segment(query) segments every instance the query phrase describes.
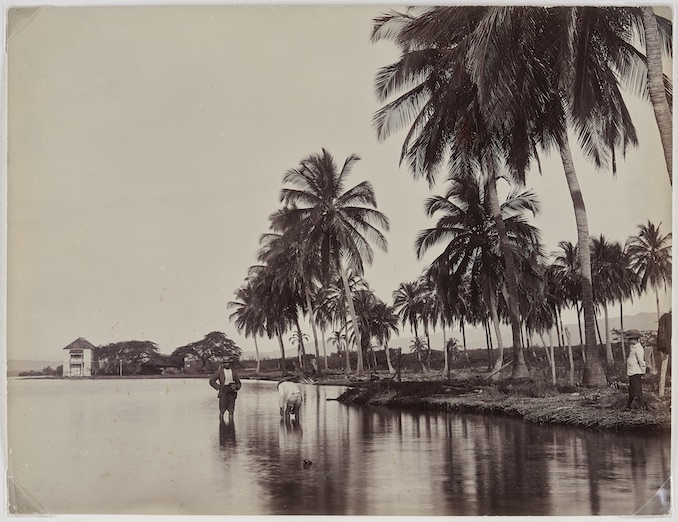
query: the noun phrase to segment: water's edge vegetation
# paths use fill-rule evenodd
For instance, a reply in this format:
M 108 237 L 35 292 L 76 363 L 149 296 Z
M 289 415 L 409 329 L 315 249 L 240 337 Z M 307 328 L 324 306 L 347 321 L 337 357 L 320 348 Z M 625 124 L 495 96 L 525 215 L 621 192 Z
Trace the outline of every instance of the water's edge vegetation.
M 652 405 L 646 410 L 621 411 L 627 398 L 625 389 L 606 388 L 592 389 L 584 388 L 568 393 L 559 392 L 556 388 L 546 387 L 532 383 L 508 383 L 501 385 L 476 385 L 469 383 L 378 382 L 351 387 L 337 399 L 343 403 L 352 404 L 377 405 L 402 408 L 486 414 L 498 414 L 521 418 L 525 421 L 540 424 L 558 424 L 597 429 L 657 431 L 669 433 L 671 426 L 670 402 L 656 399 L 652 394 L 645 394 Z

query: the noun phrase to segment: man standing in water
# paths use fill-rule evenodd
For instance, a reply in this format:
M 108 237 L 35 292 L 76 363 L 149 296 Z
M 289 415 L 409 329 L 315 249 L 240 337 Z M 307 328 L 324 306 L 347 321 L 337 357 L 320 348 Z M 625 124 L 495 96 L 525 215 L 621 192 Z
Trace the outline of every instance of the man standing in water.
M 644 356 L 644 349 L 640 342 L 641 335 L 640 331 L 634 329 L 626 331 L 626 337 L 630 342 L 629 353 L 627 359 L 627 374 L 629 378 L 629 395 L 627 403 L 623 410 L 630 410 L 635 397 L 638 400 L 639 406 L 644 409 L 646 408 L 642 392 L 642 377 L 646 371 L 646 364 Z
M 218 392 L 220 418 L 223 422 L 224 412 L 229 411 L 229 419 L 233 417 L 236 398 L 237 398 L 237 392 L 241 387 L 241 382 L 236 372 L 231 368 L 232 358 L 228 356 L 224 358 L 220 367 L 211 377 L 209 381 L 210 386 L 219 391 Z

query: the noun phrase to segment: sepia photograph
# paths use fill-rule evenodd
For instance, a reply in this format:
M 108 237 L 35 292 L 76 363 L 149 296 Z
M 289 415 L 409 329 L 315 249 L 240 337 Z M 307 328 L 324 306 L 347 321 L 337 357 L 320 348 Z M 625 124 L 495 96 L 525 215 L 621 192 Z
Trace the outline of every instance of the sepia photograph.
M 211 3 L 86 5 L 62 2 L 4 4 L 5 173 L 2 186 L 6 216 L 3 472 L 3 518 L 184 516 L 591 517 L 672 517 L 672 268 L 673 2 L 548 4 L 244 4 Z

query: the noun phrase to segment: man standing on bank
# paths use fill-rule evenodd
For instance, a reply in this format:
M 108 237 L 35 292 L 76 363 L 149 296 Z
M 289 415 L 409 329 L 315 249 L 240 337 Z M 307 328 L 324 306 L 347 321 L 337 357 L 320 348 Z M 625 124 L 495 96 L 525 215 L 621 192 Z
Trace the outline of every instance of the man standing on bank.
M 625 334 L 630 343 L 629 354 L 627 360 L 627 374 L 629 378 L 629 397 L 624 410 L 630 410 L 634 399 L 638 399 L 640 408 L 645 409 L 646 407 L 643 396 L 642 389 L 642 377 L 646 371 L 646 364 L 644 356 L 644 349 L 640 342 L 641 332 L 635 329 L 630 329 Z
M 237 396 L 237 392 L 241 387 L 241 382 L 236 372 L 231 368 L 232 358 L 228 356 L 224 358 L 220 367 L 211 377 L 209 381 L 210 386 L 218 390 L 219 408 L 219 418 L 223 421 L 225 412 L 229 411 L 229 419 L 233 418 L 235 403 Z

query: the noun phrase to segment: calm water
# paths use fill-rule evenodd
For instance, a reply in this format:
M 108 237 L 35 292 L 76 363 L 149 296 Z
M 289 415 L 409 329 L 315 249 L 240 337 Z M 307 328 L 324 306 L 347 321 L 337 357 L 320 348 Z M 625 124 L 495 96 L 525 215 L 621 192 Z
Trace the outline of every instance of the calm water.
M 102 380 L 13 380 L 8 381 L 8 421 L 9 473 L 18 489 L 49 513 L 190 514 L 489 515 L 595 515 L 667 513 L 669 504 L 667 488 L 659 489 L 670 475 L 670 440 L 669 436 L 627 435 L 538 426 L 507 418 L 438 413 L 422 413 L 346 405 L 326 399 L 338 397 L 343 388 L 303 386 L 304 405 L 299 425 L 285 425 L 279 418 L 275 383 L 245 381 L 238 398 L 234 423 L 219 424 L 216 394 L 204 379 Z M 313 462 L 307 469 L 302 465 L 305 459 Z

